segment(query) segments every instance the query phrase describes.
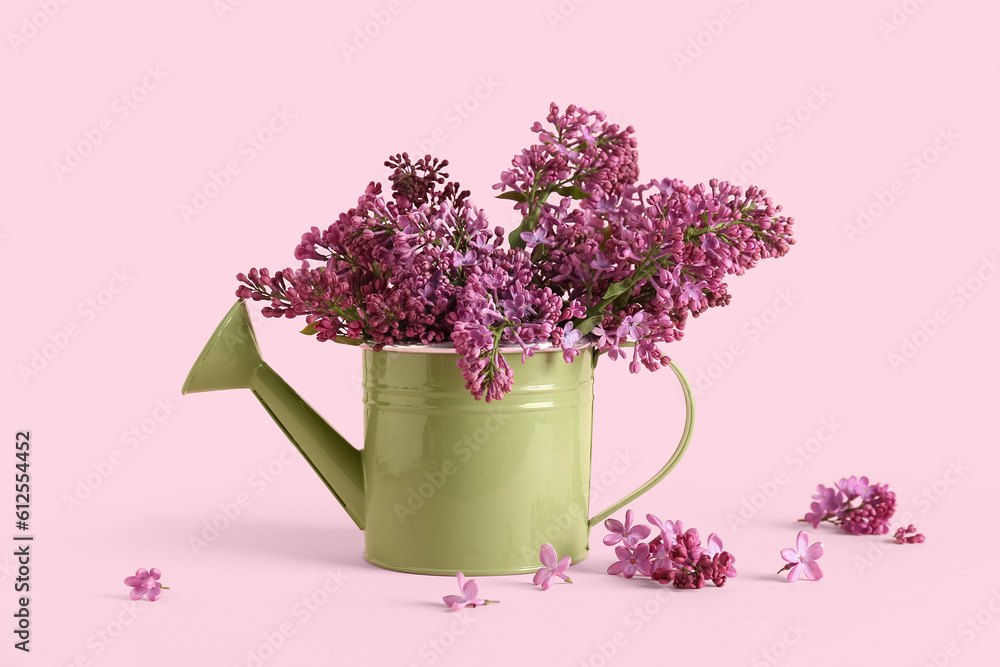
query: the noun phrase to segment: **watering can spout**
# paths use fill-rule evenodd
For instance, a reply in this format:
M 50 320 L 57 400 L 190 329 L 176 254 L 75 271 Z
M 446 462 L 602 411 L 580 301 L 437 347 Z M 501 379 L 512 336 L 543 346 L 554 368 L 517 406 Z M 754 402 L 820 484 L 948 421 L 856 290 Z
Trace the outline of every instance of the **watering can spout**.
M 241 298 L 230 310 L 215 331 L 191 369 L 183 385 L 182 394 L 242 388 L 249 388 L 282 430 L 321 478 L 359 528 L 365 528 L 364 479 L 361 452 L 353 447 L 312 408 L 262 359 L 245 303 Z

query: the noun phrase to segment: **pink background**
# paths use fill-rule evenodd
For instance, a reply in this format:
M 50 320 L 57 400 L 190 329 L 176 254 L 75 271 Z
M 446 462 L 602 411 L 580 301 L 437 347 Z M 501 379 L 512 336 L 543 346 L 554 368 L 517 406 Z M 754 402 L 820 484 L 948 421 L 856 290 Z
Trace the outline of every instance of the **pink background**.
M 510 664 L 599 665 L 651 658 L 729 665 L 869 663 L 982 665 L 996 659 L 1000 604 L 996 531 L 985 520 L 996 468 L 997 232 L 995 184 L 979 180 L 996 174 L 997 6 L 973 2 L 853 1 L 831 5 L 784 0 L 716 2 L 387 2 L 329 3 L 205 0 L 165 3 L 12 0 L 2 9 L 3 140 L 0 253 L 7 279 L 3 326 L 4 542 L 13 534 L 13 439 L 18 428 L 32 431 L 32 653 L 13 650 L 14 564 L 9 547 L 0 548 L 0 663 L 52 665 L 223 665 L 386 664 L 407 665 Z M 604 575 L 614 555 L 594 530 L 591 557 L 571 570 L 575 583 L 540 593 L 527 576 L 479 578 L 482 593 L 503 603 L 455 614 L 439 603 L 455 581 L 383 571 L 362 561 L 362 537 L 302 459 L 288 457 L 284 438 L 247 391 L 180 397 L 181 382 L 211 331 L 234 300 L 235 274 L 252 266 L 285 267 L 300 234 L 350 206 L 390 152 L 434 150 L 500 225 L 515 221 L 490 188 L 552 100 L 597 108 L 637 128 L 643 177 L 726 178 L 763 185 L 797 222 L 794 251 L 732 282 L 733 304 L 695 320 L 669 352 L 699 390 L 694 442 L 675 473 L 632 507 L 721 534 L 741 573 L 724 588 L 690 593 Z M 644 481 L 666 457 L 683 420 L 679 394 L 669 374 L 629 376 L 623 364 L 599 369 L 594 477 L 605 480 L 592 501 L 598 510 Z M 780 548 L 791 546 L 815 486 L 853 473 L 889 483 L 928 542 L 912 547 L 822 529 L 824 580 L 790 586 L 778 575 Z M 361 436 L 357 351 L 298 337 L 296 322 L 264 322 L 257 316 L 260 344 L 269 362 L 355 443 Z M 123 577 L 153 565 L 171 588 L 159 603 L 129 604 Z M 241 497 L 251 503 L 197 554 L 189 540 Z M 181 214 L 206 187 L 213 197 L 197 215 Z M 231 162 L 238 172 L 216 190 L 211 179 Z M 83 143 L 70 171 L 53 167 Z M 251 151 L 244 142 L 258 133 L 271 142 Z M 635 459 L 622 474 L 612 470 L 616 458 Z

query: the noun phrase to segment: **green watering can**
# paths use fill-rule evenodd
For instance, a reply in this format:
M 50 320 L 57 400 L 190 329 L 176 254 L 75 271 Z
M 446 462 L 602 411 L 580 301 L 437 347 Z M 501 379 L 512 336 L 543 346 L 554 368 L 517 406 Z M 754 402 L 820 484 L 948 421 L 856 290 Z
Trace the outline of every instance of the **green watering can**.
M 572 363 L 565 363 L 559 348 L 542 349 L 522 365 L 520 347 L 502 352 L 515 373 L 515 386 L 502 400 L 486 403 L 472 398 L 456 365 L 458 357 L 451 345 L 396 345 L 377 350 L 362 347 L 364 426 L 364 448 L 358 451 L 331 427 L 262 359 L 245 304 L 241 299 L 231 308 L 206 345 L 185 380 L 182 394 L 248 387 L 365 534 L 365 559 L 376 566 L 404 572 L 445 575 L 498 575 L 537 571 L 541 544 L 552 543 L 560 557 L 570 555 L 575 563 L 587 556 L 589 530 L 658 483 L 674 468 L 688 447 L 694 420 L 693 397 L 685 377 L 671 362 L 670 366 L 682 385 L 687 419 L 679 443 L 665 465 L 642 486 L 589 519 L 594 365 L 598 357 L 592 347 L 584 347 Z

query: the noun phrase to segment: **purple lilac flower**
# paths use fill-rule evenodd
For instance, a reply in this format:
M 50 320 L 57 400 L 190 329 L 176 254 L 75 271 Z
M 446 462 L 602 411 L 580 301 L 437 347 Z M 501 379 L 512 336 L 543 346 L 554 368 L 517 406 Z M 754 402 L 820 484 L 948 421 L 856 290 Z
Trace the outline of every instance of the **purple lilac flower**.
M 536 229 L 538 230 L 522 232 L 520 236 L 528 248 L 533 248 L 538 245 L 552 245 L 552 239 L 548 237 L 546 230 L 542 229 Z
M 475 250 L 471 250 L 463 255 L 458 254 L 454 257 L 453 262 L 455 267 L 462 267 L 474 265 L 477 260 L 477 254 Z
M 650 534 L 650 527 L 643 524 L 633 525 L 634 514 L 632 510 L 627 510 L 624 525 L 620 522 L 614 519 L 606 519 L 605 526 L 610 534 L 604 537 L 604 545 L 611 546 L 621 541 L 626 547 L 635 548 L 638 543 Z
M 787 578 L 789 583 L 796 582 L 801 575 L 805 580 L 817 581 L 822 578 L 823 574 L 817 561 L 824 554 L 824 548 L 822 542 L 817 542 L 810 545 L 808 541 L 808 534 L 804 531 L 799 531 L 796 540 L 796 547 L 783 549 L 779 554 L 788 564 L 779 571 L 789 570 Z
M 619 339 L 617 332 L 613 332 L 609 335 L 602 326 L 595 326 L 591 333 L 598 337 L 597 346 L 599 350 L 606 352 L 609 358 L 613 361 L 624 355 L 619 346 Z
M 567 322 L 564 326 L 561 347 L 563 351 L 563 358 L 566 363 L 570 363 L 575 356 L 579 354 L 579 350 L 575 347 L 582 337 L 582 333 L 578 330 L 574 328 L 572 322 Z
M 522 319 L 527 315 L 534 314 L 534 312 L 525 296 L 523 291 L 513 295 L 512 299 L 507 299 L 502 302 L 505 316 L 518 320 Z
M 467 579 L 462 572 L 456 573 L 457 581 L 461 595 L 451 595 L 443 596 L 443 603 L 453 610 L 456 611 L 469 607 L 473 608 L 483 605 L 500 602 L 493 600 L 487 600 L 479 598 L 478 583 L 473 579 Z
M 844 495 L 849 501 L 866 494 L 869 488 L 869 481 L 867 477 L 863 476 L 859 478 L 852 476 L 849 478 L 843 478 L 837 482 L 836 486 Z
M 600 271 L 612 269 L 614 265 L 611 261 L 607 259 L 602 251 L 598 250 L 595 254 L 594 258 L 590 263 L 591 268 Z
M 643 337 L 648 331 L 647 327 L 643 326 L 642 322 L 645 318 L 645 312 L 636 313 L 638 314 L 625 316 L 617 331 L 618 339 L 627 338 L 637 341 Z
M 818 528 L 820 522 L 833 518 L 837 518 L 839 513 L 845 502 L 844 497 L 841 492 L 834 488 L 829 488 L 822 485 L 817 485 L 817 493 L 813 497 L 814 501 L 811 505 L 811 512 L 806 514 L 804 520 L 812 524 L 814 528 Z
M 543 591 L 548 590 L 556 578 L 560 578 L 569 583 L 573 583 L 566 573 L 571 563 L 571 557 L 568 555 L 559 560 L 556 550 L 552 545 L 547 543 L 542 546 L 540 550 L 540 560 L 543 566 L 536 573 L 533 579 L 533 583 L 540 586 Z
M 606 571 L 611 575 L 616 575 L 620 574 L 626 578 L 631 578 L 638 574 L 645 576 L 650 576 L 652 572 L 649 547 L 648 543 L 639 543 L 634 550 L 624 546 L 617 546 L 615 552 L 619 560 L 611 564 Z
M 652 571 L 673 569 L 674 565 L 669 553 L 673 544 L 665 540 L 661 535 L 650 541 L 650 562 Z
M 668 544 L 673 544 L 676 540 L 676 536 L 685 532 L 683 522 L 679 520 L 675 522 L 670 520 L 662 521 L 656 516 L 648 513 L 646 517 L 648 521 L 660 531 L 660 537 Z
M 155 567 L 148 570 L 141 568 L 136 571 L 135 575 L 129 576 L 123 582 L 132 589 L 130 592 L 130 599 L 137 600 L 146 597 L 149 601 L 154 602 L 162 596 L 162 590 L 169 590 L 169 587 L 162 586 L 159 580 L 161 576 L 161 571 Z
M 700 281 L 696 283 L 689 283 L 682 288 L 679 295 L 679 301 L 683 304 L 694 304 L 699 309 L 703 309 L 703 303 L 707 303 L 706 298 L 704 294 L 704 290 L 708 289 L 708 285 L 706 281 Z

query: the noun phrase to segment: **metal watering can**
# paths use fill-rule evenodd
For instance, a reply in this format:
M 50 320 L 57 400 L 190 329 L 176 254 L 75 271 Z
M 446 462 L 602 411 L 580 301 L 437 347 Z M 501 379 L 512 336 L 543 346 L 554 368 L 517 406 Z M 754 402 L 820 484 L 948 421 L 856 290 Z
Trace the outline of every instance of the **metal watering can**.
M 476 401 L 464 387 L 453 346 L 401 345 L 362 349 L 362 379 L 365 434 L 363 450 L 355 449 L 302 399 L 262 358 L 245 304 L 241 299 L 233 306 L 212 335 L 184 381 L 182 394 L 248 387 L 365 534 L 365 559 L 376 566 L 404 572 L 445 575 L 461 571 L 470 576 L 525 573 L 537 570 L 540 545 L 551 542 L 560 556 L 570 555 L 574 563 L 586 557 L 590 529 L 657 484 L 676 466 L 688 447 L 695 417 L 691 389 L 680 370 L 669 364 L 682 386 L 687 419 L 679 442 L 666 464 L 642 486 L 589 519 L 594 367 L 598 358 L 592 347 L 583 348 L 573 363 L 564 363 L 560 348 L 540 350 L 522 366 L 519 346 L 503 353 L 515 373 L 515 387 L 499 402 Z

